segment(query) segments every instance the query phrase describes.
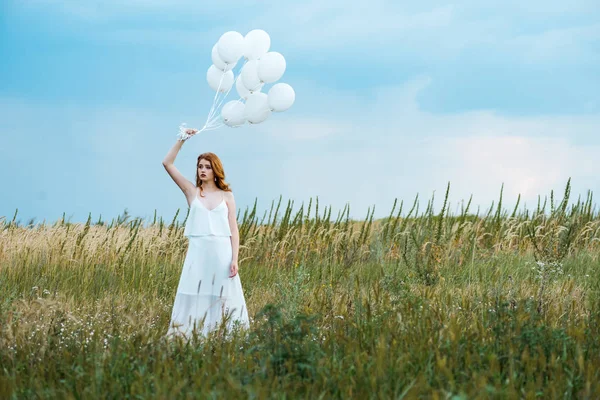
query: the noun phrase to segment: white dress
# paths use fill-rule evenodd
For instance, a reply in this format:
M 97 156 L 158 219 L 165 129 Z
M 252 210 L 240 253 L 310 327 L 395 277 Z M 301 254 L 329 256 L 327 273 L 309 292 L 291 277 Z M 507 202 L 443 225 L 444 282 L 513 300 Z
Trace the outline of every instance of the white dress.
M 245 328 L 249 328 L 249 319 L 239 273 L 234 278 L 229 278 L 232 255 L 231 232 L 228 220 L 228 208 L 224 199 L 212 210 L 207 209 L 200 200 L 197 193 L 190 205 L 190 210 L 184 230 L 184 236 L 188 237 L 189 243 L 177 290 L 167 335 L 182 334 L 189 338 L 195 326 L 197 333 L 205 336 L 212 330 L 218 328 L 224 318 L 230 318 L 226 324 L 228 331 L 238 323 Z

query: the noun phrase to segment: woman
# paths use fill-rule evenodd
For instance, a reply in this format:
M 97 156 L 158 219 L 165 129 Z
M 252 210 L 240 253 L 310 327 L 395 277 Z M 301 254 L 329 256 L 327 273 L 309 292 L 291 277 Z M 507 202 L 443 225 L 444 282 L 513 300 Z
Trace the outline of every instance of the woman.
M 223 322 L 229 330 L 238 324 L 243 327 L 249 327 L 249 319 L 244 296 L 238 272 L 239 234 L 236 218 L 236 206 L 232 191 L 224 180 L 225 176 L 221 160 L 213 153 L 208 152 L 198 155 L 195 185 L 184 177 L 174 165 L 175 159 L 185 140 L 195 135 L 199 131 L 195 129 L 186 129 L 184 134 L 180 134 L 176 143 L 167 154 L 163 162 L 163 166 L 185 195 L 189 206 L 189 212 L 183 235 L 189 238 L 189 243 L 178 286 L 167 335 L 182 334 L 189 338 L 193 329 L 199 329 L 204 337 Z

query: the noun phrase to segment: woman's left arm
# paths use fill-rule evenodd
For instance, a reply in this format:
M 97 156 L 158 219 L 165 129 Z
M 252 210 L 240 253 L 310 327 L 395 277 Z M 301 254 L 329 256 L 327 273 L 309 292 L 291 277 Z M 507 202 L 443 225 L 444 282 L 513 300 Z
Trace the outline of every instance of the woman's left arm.
M 232 252 L 232 261 L 238 262 L 239 250 L 239 231 L 237 222 L 236 217 L 236 206 L 234 197 L 232 192 L 228 192 L 228 219 L 230 227 L 231 232 Z

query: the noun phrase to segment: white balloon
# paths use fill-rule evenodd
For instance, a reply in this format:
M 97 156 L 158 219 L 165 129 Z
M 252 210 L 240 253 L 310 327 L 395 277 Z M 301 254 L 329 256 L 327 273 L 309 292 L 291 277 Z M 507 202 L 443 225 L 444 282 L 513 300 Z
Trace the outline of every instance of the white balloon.
M 237 92 L 242 99 L 246 100 L 247 98 L 251 93 L 244 85 L 240 75 L 236 80 L 235 84 Z
M 267 94 L 260 92 L 249 95 L 245 107 L 245 116 L 248 122 L 255 124 L 261 123 L 269 117 L 271 113 L 271 111 L 268 105 L 268 98 Z
M 293 104 L 295 100 L 295 92 L 293 88 L 288 84 L 284 83 L 277 83 L 269 90 L 268 95 L 268 102 L 269 108 L 273 111 L 277 112 L 281 112 L 285 111 L 290 108 Z
M 244 37 L 238 32 L 234 31 L 230 31 L 223 34 L 220 38 L 217 44 L 218 53 L 220 57 L 224 62 L 232 64 L 236 63 L 243 54 L 244 48 Z
M 215 91 L 219 90 L 219 91 L 224 93 L 229 91 L 233 85 L 234 81 L 234 75 L 232 71 L 224 72 L 218 69 L 215 65 L 211 65 L 207 71 L 207 81 L 210 87 Z M 220 83 L 220 88 L 218 87 Z
M 221 114 L 223 121 L 227 126 L 234 127 L 242 125 L 246 122 L 246 119 L 244 111 L 245 109 L 245 105 L 242 101 L 234 100 L 225 104 L 222 109 Z
M 250 91 L 255 91 L 261 88 L 263 83 L 258 77 L 257 71 L 259 63 L 259 60 L 249 60 L 244 66 L 241 72 L 241 78 L 245 87 Z
M 283 55 L 277 52 L 268 52 L 260 58 L 258 65 L 257 74 L 259 79 L 263 82 L 267 83 L 271 83 L 276 81 L 280 79 L 283 75 L 285 71 L 286 67 L 286 63 L 285 59 Z
M 261 83 L 257 89 L 253 91 L 248 90 L 244 84 L 241 76 L 239 76 L 236 80 L 235 84 L 237 92 L 242 99 L 246 100 L 249 95 L 256 92 L 260 92 L 264 84 Z
M 249 32 L 244 38 L 245 42 L 243 55 L 249 60 L 252 60 L 260 58 L 263 55 L 268 52 L 271 42 L 270 36 L 264 30 L 256 29 Z
M 212 49 L 211 54 L 211 58 L 213 63 L 216 67 L 222 71 L 227 71 L 231 70 L 235 67 L 236 63 L 227 63 L 222 60 L 219 55 L 218 51 L 217 44 L 215 44 Z

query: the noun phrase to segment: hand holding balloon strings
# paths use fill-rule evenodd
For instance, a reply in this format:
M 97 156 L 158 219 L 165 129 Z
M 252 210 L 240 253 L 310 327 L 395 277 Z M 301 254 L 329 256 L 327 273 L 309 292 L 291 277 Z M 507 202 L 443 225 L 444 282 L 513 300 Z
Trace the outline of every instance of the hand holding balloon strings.
M 192 128 L 188 128 L 186 127 L 186 123 L 184 121 L 179 127 L 179 132 L 177 136 L 179 141 L 185 142 L 183 141 L 185 141 L 199 132 L 199 130 Z

